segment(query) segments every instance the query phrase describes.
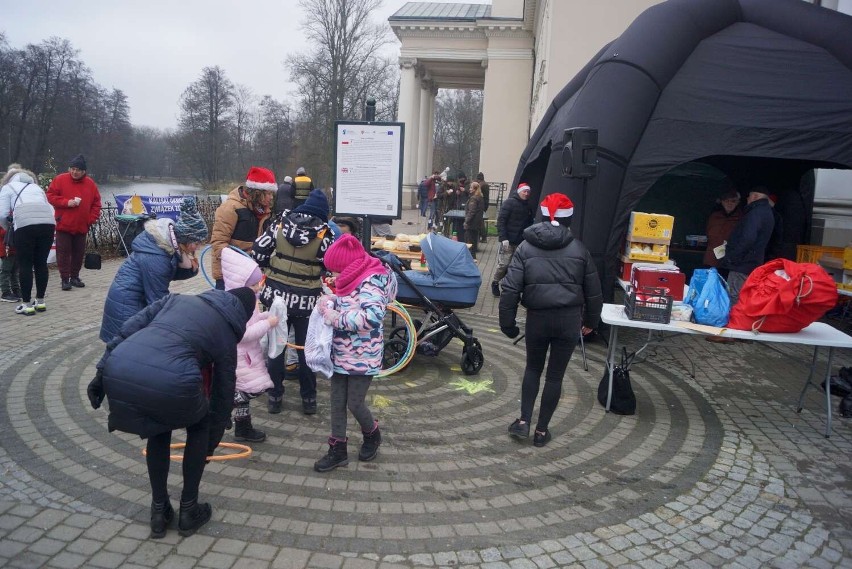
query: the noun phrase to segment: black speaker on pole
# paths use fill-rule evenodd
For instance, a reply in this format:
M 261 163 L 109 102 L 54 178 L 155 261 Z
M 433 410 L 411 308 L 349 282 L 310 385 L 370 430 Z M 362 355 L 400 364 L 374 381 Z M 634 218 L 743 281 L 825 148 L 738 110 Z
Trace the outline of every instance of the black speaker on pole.
M 564 145 L 562 155 L 562 177 L 587 178 L 592 178 L 596 176 L 598 166 L 597 153 L 598 133 L 597 129 L 581 127 L 565 129 L 563 140 Z

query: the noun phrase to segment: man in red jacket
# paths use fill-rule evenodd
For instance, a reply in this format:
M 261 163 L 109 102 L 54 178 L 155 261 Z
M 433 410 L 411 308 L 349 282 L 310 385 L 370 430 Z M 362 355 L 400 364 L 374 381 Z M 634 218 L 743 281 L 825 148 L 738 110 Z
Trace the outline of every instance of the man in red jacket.
M 78 155 L 70 163 L 68 172 L 55 177 L 48 188 L 47 195 L 48 200 L 55 209 L 56 225 L 56 255 L 63 291 L 70 290 L 74 287 L 81 288 L 85 286 L 78 276 L 82 266 L 86 247 L 86 240 L 89 227 L 97 221 L 101 210 L 101 200 L 97 185 L 86 173 L 86 161 L 82 155 Z

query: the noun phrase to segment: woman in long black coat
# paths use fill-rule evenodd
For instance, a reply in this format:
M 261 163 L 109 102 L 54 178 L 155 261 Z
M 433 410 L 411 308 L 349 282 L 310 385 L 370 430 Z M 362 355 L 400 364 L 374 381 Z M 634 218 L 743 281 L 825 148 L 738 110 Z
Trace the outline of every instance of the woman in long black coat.
M 238 288 L 228 292 L 213 290 L 197 295 L 169 295 L 143 309 L 124 324 L 117 336 L 107 344 L 105 354 L 97 365 L 97 375 L 88 388 L 89 401 L 96 410 L 106 394 L 109 402 L 108 429 L 136 434 L 147 439 L 147 465 L 152 492 L 151 527 L 153 538 L 163 537 L 174 516 L 167 489 L 171 435 L 174 429 L 187 428 L 187 440 L 183 462 L 183 487 L 178 524 L 180 535 L 191 535 L 213 515 L 210 504 L 198 504 L 198 491 L 206 460 L 220 442 L 232 411 L 238 344 L 256 304 L 255 293 L 247 288 Z

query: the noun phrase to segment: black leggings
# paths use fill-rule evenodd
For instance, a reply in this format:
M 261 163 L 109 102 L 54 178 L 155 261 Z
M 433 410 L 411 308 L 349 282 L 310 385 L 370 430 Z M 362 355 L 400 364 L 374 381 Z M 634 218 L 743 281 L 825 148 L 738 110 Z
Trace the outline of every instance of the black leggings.
M 202 420 L 187 428 L 187 442 L 183 455 L 182 467 L 184 484 L 181 496 L 182 503 L 198 499 L 199 487 L 206 461 L 209 436 L 209 419 L 206 415 Z M 148 438 L 147 447 L 147 464 L 152 493 L 152 502 L 161 503 L 169 499 L 167 483 L 170 463 L 171 430 Z
M 23 227 L 15 230 L 15 246 L 19 267 L 19 278 L 23 303 L 30 302 L 32 298 L 33 275 L 35 271 L 36 298 L 43 299 L 47 290 L 48 278 L 47 259 L 53 242 L 55 225 L 50 224 L 38 224 Z
M 541 374 L 544 370 L 545 360 L 549 349 L 550 353 L 545 376 L 545 383 L 542 394 L 538 421 L 536 426 L 537 430 L 546 430 L 561 397 L 562 383 L 566 369 L 579 338 L 582 321 L 582 311 L 580 307 L 548 310 L 528 310 L 525 328 L 526 358 L 526 367 L 523 375 L 521 406 L 521 419 L 530 423 L 534 405 L 539 391 Z

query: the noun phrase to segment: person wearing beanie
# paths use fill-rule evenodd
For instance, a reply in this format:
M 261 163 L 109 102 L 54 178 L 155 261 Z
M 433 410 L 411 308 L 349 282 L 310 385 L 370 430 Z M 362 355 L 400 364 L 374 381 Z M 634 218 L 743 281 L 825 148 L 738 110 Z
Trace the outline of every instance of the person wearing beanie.
M 306 169 L 302 166 L 297 169 L 296 177 L 293 181 L 294 193 L 294 207 L 303 204 L 314 189 L 314 185 L 312 180 L 306 173 Z
M 477 256 L 479 239 L 484 212 L 484 199 L 478 182 L 473 182 L 470 186 L 470 195 L 465 210 L 465 215 L 463 228 L 465 237 L 467 243 L 471 244 L 470 252 L 474 260 Z
M 550 421 L 561 397 L 563 376 L 581 334 L 590 334 L 598 325 L 603 304 L 601 286 L 596 267 L 588 250 L 572 233 L 570 224 L 574 211 L 573 202 L 563 194 L 555 193 L 547 196 L 541 203 L 543 221 L 526 228 L 523 233 L 523 240 L 517 247 L 501 284 L 502 288 L 499 304 L 499 322 L 502 332 L 511 339 L 520 334 L 516 321 L 518 304 L 522 303 L 526 309 L 525 339 L 526 349 L 526 365 L 522 381 L 520 417 L 508 427 L 509 435 L 517 439 L 525 439 L 529 436 L 534 406 L 539 393 L 541 376 L 547 359 L 547 367 L 533 443 L 537 447 L 545 446 L 551 439 Z
M 504 200 L 498 213 L 496 224 L 500 243 L 497 267 L 494 273 L 491 286 L 493 296 L 499 297 L 501 293 L 499 283 L 506 274 L 509 264 L 516 249 L 523 239 L 523 232 L 533 223 L 533 213 L 528 203 L 528 199 L 531 194 L 531 187 L 526 183 L 521 181 L 515 191 L 511 192 L 508 198 Z
M 131 244 L 131 253 L 118 270 L 105 299 L 100 338 L 104 342 L 109 342 L 119 331 L 124 323 L 139 311 L 167 295 L 171 281 L 191 278 L 198 273 L 199 267 L 195 254 L 199 242 L 180 242 L 189 239 L 204 239 L 206 235 L 206 225 L 203 230 L 191 223 L 188 214 L 185 220 L 186 231 L 179 239 L 174 222 L 168 218 L 149 220 L 144 223 L 144 231 L 134 238 Z M 195 202 L 195 198 L 186 198 L 192 201 L 191 212 Z M 195 231 L 190 230 L 194 225 Z
M 267 276 L 260 297 L 261 301 L 268 309 L 277 295 L 285 299 L 288 311 L 288 327 L 294 331 L 295 345 L 303 346 L 307 334 L 308 320 L 317 298 L 321 294 L 322 286 L 320 278 L 323 270 L 322 260 L 334 237 L 327 223 L 328 204 L 321 190 L 313 190 L 305 203 L 276 218 L 254 244 L 252 255 Z M 284 394 L 283 380 L 286 370 L 286 354 L 293 349 L 288 347 L 285 352 L 268 362 L 268 368 L 274 387 L 268 394 L 268 407 L 271 414 L 280 413 Z M 298 349 L 299 364 L 298 375 L 303 412 L 309 414 L 316 414 L 316 377 L 306 364 L 303 350 Z
M 285 211 L 292 210 L 295 206 L 295 189 L 293 184 L 293 180 L 291 176 L 285 176 L 283 183 L 280 184 L 275 195 L 275 200 L 273 208 L 273 215 L 277 217 Z
M 189 196 L 184 198 L 180 205 L 180 212 L 174 228 L 174 230 L 179 244 L 202 244 L 206 242 L 208 237 L 208 230 L 207 225 L 200 213 L 198 209 L 197 199 L 193 196 Z
M 742 216 L 741 197 L 736 189 L 731 188 L 722 192 L 708 218 L 706 226 L 707 246 L 703 258 L 704 265 L 711 267 L 717 267 L 719 262 L 713 250 L 725 243 Z
M 98 220 L 101 208 L 101 199 L 97 185 L 87 174 L 87 167 L 85 159 L 81 154 L 70 160 L 68 172 L 56 176 L 51 182 L 47 191 L 47 199 L 54 209 L 56 222 L 56 258 L 61 280 L 61 290 L 66 291 L 86 286 L 80 278 L 80 271 L 83 265 L 89 228 Z
M 267 435 L 253 427 L 251 418 L 250 401 L 274 386 L 267 369 L 261 340 L 271 329 L 278 325 L 278 318 L 269 312 L 259 312 L 255 295 L 251 299 L 252 315 L 247 324 L 245 333 L 237 348 L 236 388 L 234 394 L 234 440 L 240 442 L 263 442 Z M 229 291 L 243 287 L 247 287 L 256 295 L 261 289 L 263 278 L 262 272 L 256 262 L 248 256 L 229 247 L 222 251 L 222 268 L 225 290 Z
M 244 334 L 255 303 L 255 294 L 250 288 L 238 288 L 228 292 L 211 289 L 199 295 L 171 294 L 155 302 L 129 319 L 106 347 L 105 353 L 96 366 L 97 372 L 86 391 L 92 408 L 99 409 L 105 397 L 109 399 L 108 429 L 137 435 L 146 440 L 146 461 L 151 492 L 150 538 L 162 538 L 176 516 L 179 535 L 191 536 L 212 518 L 212 506 L 199 501 L 200 484 L 207 459 L 214 454 L 228 424 L 233 404 L 238 343 Z M 178 515 L 171 504 L 168 489 L 172 431 L 186 428 L 186 442 L 182 462 L 183 484 Z
M 334 296 L 321 296 L 316 307 L 325 322 L 333 328 L 332 355 L 334 370 L 331 380 L 330 407 L 331 433 L 328 439 L 328 452 L 314 464 L 315 471 L 324 472 L 348 464 L 347 409 L 351 411 L 361 428 L 362 442 L 358 455 L 359 461 L 371 461 L 376 457 L 382 440 L 378 424 L 366 404 L 366 395 L 373 379 L 381 370 L 384 341 L 383 320 L 388 306 L 396 298 L 397 282 L 394 273 L 386 268 L 380 260 L 366 252 L 358 239 L 350 234 L 343 234 L 329 247 L 324 259 L 325 266 L 333 275 Z
M 247 173 L 246 182 L 229 193 L 227 199 L 216 209 L 210 242 L 212 247 L 212 271 L 216 284 L 216 288 L 224 289 L 221 267 L 221 252 L 229 244 L 249 253 L 254 242 L 266 228 L 271 218 L 273 195 L 278 189 L 274 174 L 266 168 L 252 166 Z

